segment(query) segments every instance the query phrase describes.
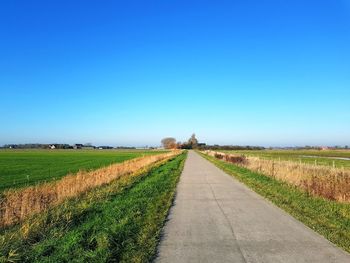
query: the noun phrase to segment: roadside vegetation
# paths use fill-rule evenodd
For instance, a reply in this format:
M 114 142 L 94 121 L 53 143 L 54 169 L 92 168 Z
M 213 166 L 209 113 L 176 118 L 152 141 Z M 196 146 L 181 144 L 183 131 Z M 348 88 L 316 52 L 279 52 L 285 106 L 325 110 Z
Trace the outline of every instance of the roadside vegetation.
M 57 181 L 19 189 L 14 189 L 3 192 L 0 198 L 0 227 L 10 225 L 22 220 L 32 214 L 44 211 L 46 209 L 63 201 L 67 198 L 73 197 L 96 187 L 107 184 L 116 179 L 135 172 L 150 165 L 152 165 L 160 161 L 168 159 L 180 153 L 178 150 L 156 155 L 151 155 L 126 161 L 122 163 L 114 164 L 90 172 L 80 171 L 79 173 L 66 176 Z
M 138 157 L 161 153 L 161 151 L 146 151 L 104 150 L 37 150 L 33 149 L 27 150 L 0 150 L 0 191 L 10 188 L 30 186 L 40 182 L 57 180 L 70 173 L 75 173 L 80 170 L 84 170 L 88 171 L 100 168 L 114 163 L 118 163 Z
M 273 159 L 267 159 L 242 155 L 232 154 L 210 151 L 205 151 L 205 153 L 219 159 L 239 165 L 253 171 L 255 171 L 298 187 L 303 190 L 312 195 L 319 196 L 332 200 L 343 202 L 350 202 L 350 169 L 336 168 L 326 166 L 305 164 L 291 161 L 277 161 Z
M 83 194 L 76 198 L 68 199 L 63 203 L 35 216 L 29 218 L 20 224 L 0 230 L 0 262 L 10 261 L 15 262 L 148 262 L 154 257 L 160 233 L 173 199 L 177 182 L 183 167 L 186 154 L 183 153 L 175 157 L 162 161 L 151 168 L 145 168 L 134 173 L 118 178 L 107 185 L 96 188 Z
M 299 162 L 303 163 L 320 165 L 329 166 L 337 168 L 350 168 L 350 150 L 235 150 L 231 151 L 220 151 L 232 154 L 239 154 L 247 156 L 279 161 L 279 160 L 286 161 L 290 161 Z
M 215 165 L 245 184 L 260 195 L 266 198 L 299 220 L 311 228 L 325 237 L 338 246 L 350 252 L 350 203 L 343 203 L 311 195 L 305 191 L 295 186 L 272 177 L 258 172 L 252 171 L 240 165 L 227 162 L 205 154 L 201 153 L 203 157 L 215 164 Z

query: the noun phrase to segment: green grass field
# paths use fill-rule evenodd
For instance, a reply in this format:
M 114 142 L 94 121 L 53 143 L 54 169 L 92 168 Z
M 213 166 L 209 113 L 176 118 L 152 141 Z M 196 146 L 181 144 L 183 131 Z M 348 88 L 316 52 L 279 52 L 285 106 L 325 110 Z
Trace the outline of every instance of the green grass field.
M 176 157 L 136 174 L 122 177 L 105 186 L 94 189 L 76 198 L 71 199 L 43 213 L 35 215 L 19 225 L 0 230 L 0 262 L 150 262 L 154 256 L 162 227 L 173 199 L 177 182 L 182 171 L 186 154 L 184 153 Z
M 137 150 L 133 151 L 115 150 L 0 150 L 0 191 L 10 188 L 31 185 L 39 182 L 56 180 L 70 173 L 74 173 L 80 170 L 89 170 L 96 169 L 114 163 L 122 162 L 140 156 L 160 153 L 156 151 L 147 151 Z
M 317 197 L 311 196 L 295 187 L 259 173 L 253 172 L 245 168 L 237 166 L 233 164 L 225 162 L 203 154 L 200 154 L 204 157 L 229 174 L 230 174 L 259 194 L 272 202 L 317 232 L 324 236 L 335 244 L 350 252 L 350 204 L 346 203 L 341 203 Z
M 341 160 L 335 158 L 350 158 L 350 150 L 288 150 L 240 150 L 238 151 L 223 151 L 223 152 L 243 154 L 249 156 L 255 156 L 264 158 L 269 159 L 282 160 L 286 160 L 299 162 L 313 164 L 324 165 L 329 166 L 333 166 L 333 162 L 336 167 L 340 168 L 342 167 L 346 168 L 350 168 L 350 160 Z

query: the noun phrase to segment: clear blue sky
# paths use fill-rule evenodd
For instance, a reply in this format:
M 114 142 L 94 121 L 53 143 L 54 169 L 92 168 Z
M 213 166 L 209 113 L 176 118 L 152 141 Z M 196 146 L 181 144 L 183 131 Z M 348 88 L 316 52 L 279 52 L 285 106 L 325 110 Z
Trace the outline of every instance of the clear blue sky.
M 173 136 L 182 141 L 195 132 L 200 140 L 208 143 L 249 145 L 350 145 L 350 0 L 308 1 L 303 0 L 285 1 L 122 1 L 11 1 L 0 2 L 0 144 L 35 142 L 49 143 L 54 142 L 107 144 L 116 145 L 157 145 L 162 137 Z

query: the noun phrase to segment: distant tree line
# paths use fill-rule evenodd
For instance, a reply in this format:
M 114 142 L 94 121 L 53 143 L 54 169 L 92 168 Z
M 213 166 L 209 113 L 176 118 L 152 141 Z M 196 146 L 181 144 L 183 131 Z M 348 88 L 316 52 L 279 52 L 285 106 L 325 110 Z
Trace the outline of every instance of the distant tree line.
M 43 144 L 36 143 L 32 144 L 6 144 L 1 147 L 0 148 L 15 149 L 82 149 L 86 148 L 95 149 L 111 149 L 115 148 L 111 146 L 93 146 L 93 145 L 89 143 L 83 144 L 76 144 L 72 145 L 66 144 L 56 144 L 58 143 L 50 144 Z M 135 149 L 135 147 L 115 147 L 118 149 Z
M 198 143 L 198 140 L 196 139 L 195 134 L 192 134 L 192 135 L 187 142 L 181 143 L 182 142 L 177 142 L 175 138 L 171 137 L 167 137 L 161 140 L 161 142 L 162 146 L 166 149 L 198 149 L 202 144 Z
M 73 149 L 73 146 L 71 146 L 68 144 L 43 144 L 36 143 L 32 144 L 6 144 L 2 147 L 5 148 L 22 149 L 49 149 L 51 145 L 54 145 L 56 149 Z
M 127 149 L 125 150 L 129 149 L 132 150 L 137 148 L 135 147 L 122 146 L 118 146 L 114 148 L 117 149 Z M 111 148 L 113 148 L 112 146 Z
M 187 142 L 181 143 L 179 143 L 179 148 L 182 149 L 199 149 L 201 145 L 206 145 L 203 143 L 199 143 L 197 139 L 196 138 L 195 134 L 192 134 L 190 138 L 189 138 Z
M 268 149 L 273 150 L 273 149 L 277 150 L 281 149 L 290 150 L 308 150 L 313 149 L 311 150 L 344 149 L 349 149 L 349 145 L 341 146 L 332 146 L 328 147 L 312 146 L 308 146 L 308 145 L 300 147 L 270 147 L 266 148 L 261 146 L 252 146 L 246 145 L 248 146 L 232 145 L 206 145 L 208 144 L 198 142 L 197 138 L 193 133 L 187 142 L 177 142 L 175 138 L 171 137 L 164 138 L 161 142 L 162 146 L 166 149 L 187 149 L 210 150 L 218 150 L 216 151 L 223 150 L 263 150 Z
M 266 149 L 264 147 L 256 146 L 252 146 L 222 145 L 206 145 L 206 143 L 202 143 L 198 141 L 195 134 L 192 134 L 188 141 L 186 142 L 180 143 L 182 142 L 176 142 L 176 138 L 170 137 L 165 138 L 161 141 L 162 145 L 165 149 L 189 149 L 208 150 L 262 150 Z
M 187 142 L 177 142 L 175 138 L 171 137 L 168 137 L 161 140 L 161 142 L 162 146 L 166 149 L 189 149 L 208 150 L 262 150 L 266 149 L 264 147 L 256 146 L 251 146 L 223 145 L 224 146 L 218 145 L 207 145 L 204 143 L 199 143 L 197 139 L 195 134 L 192 134 L 190 138 L 189 138 Z
M 256 146 L 247 146 L 229 145 L 206 145 L 201 149 L 210 150 L 264 150 L 265 148 L 266 147 Z

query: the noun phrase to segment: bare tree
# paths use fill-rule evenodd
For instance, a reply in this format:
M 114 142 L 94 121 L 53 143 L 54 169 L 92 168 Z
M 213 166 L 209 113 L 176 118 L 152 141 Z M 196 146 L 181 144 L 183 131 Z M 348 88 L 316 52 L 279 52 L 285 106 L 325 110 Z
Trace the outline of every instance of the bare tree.
M 189 140 L 188 143 L 190 145 L 192 149 L 194 149 L 198 147 L 198 141 L 195 136 L 195 134 L 192 134 L 192 135 Z
M 168 137 L 163 139 L 162 138 L 161 143 L 165 149 L 172 149 L 176 148 L 177 144 L 176 146 L 176 139 L 171 137 Z

